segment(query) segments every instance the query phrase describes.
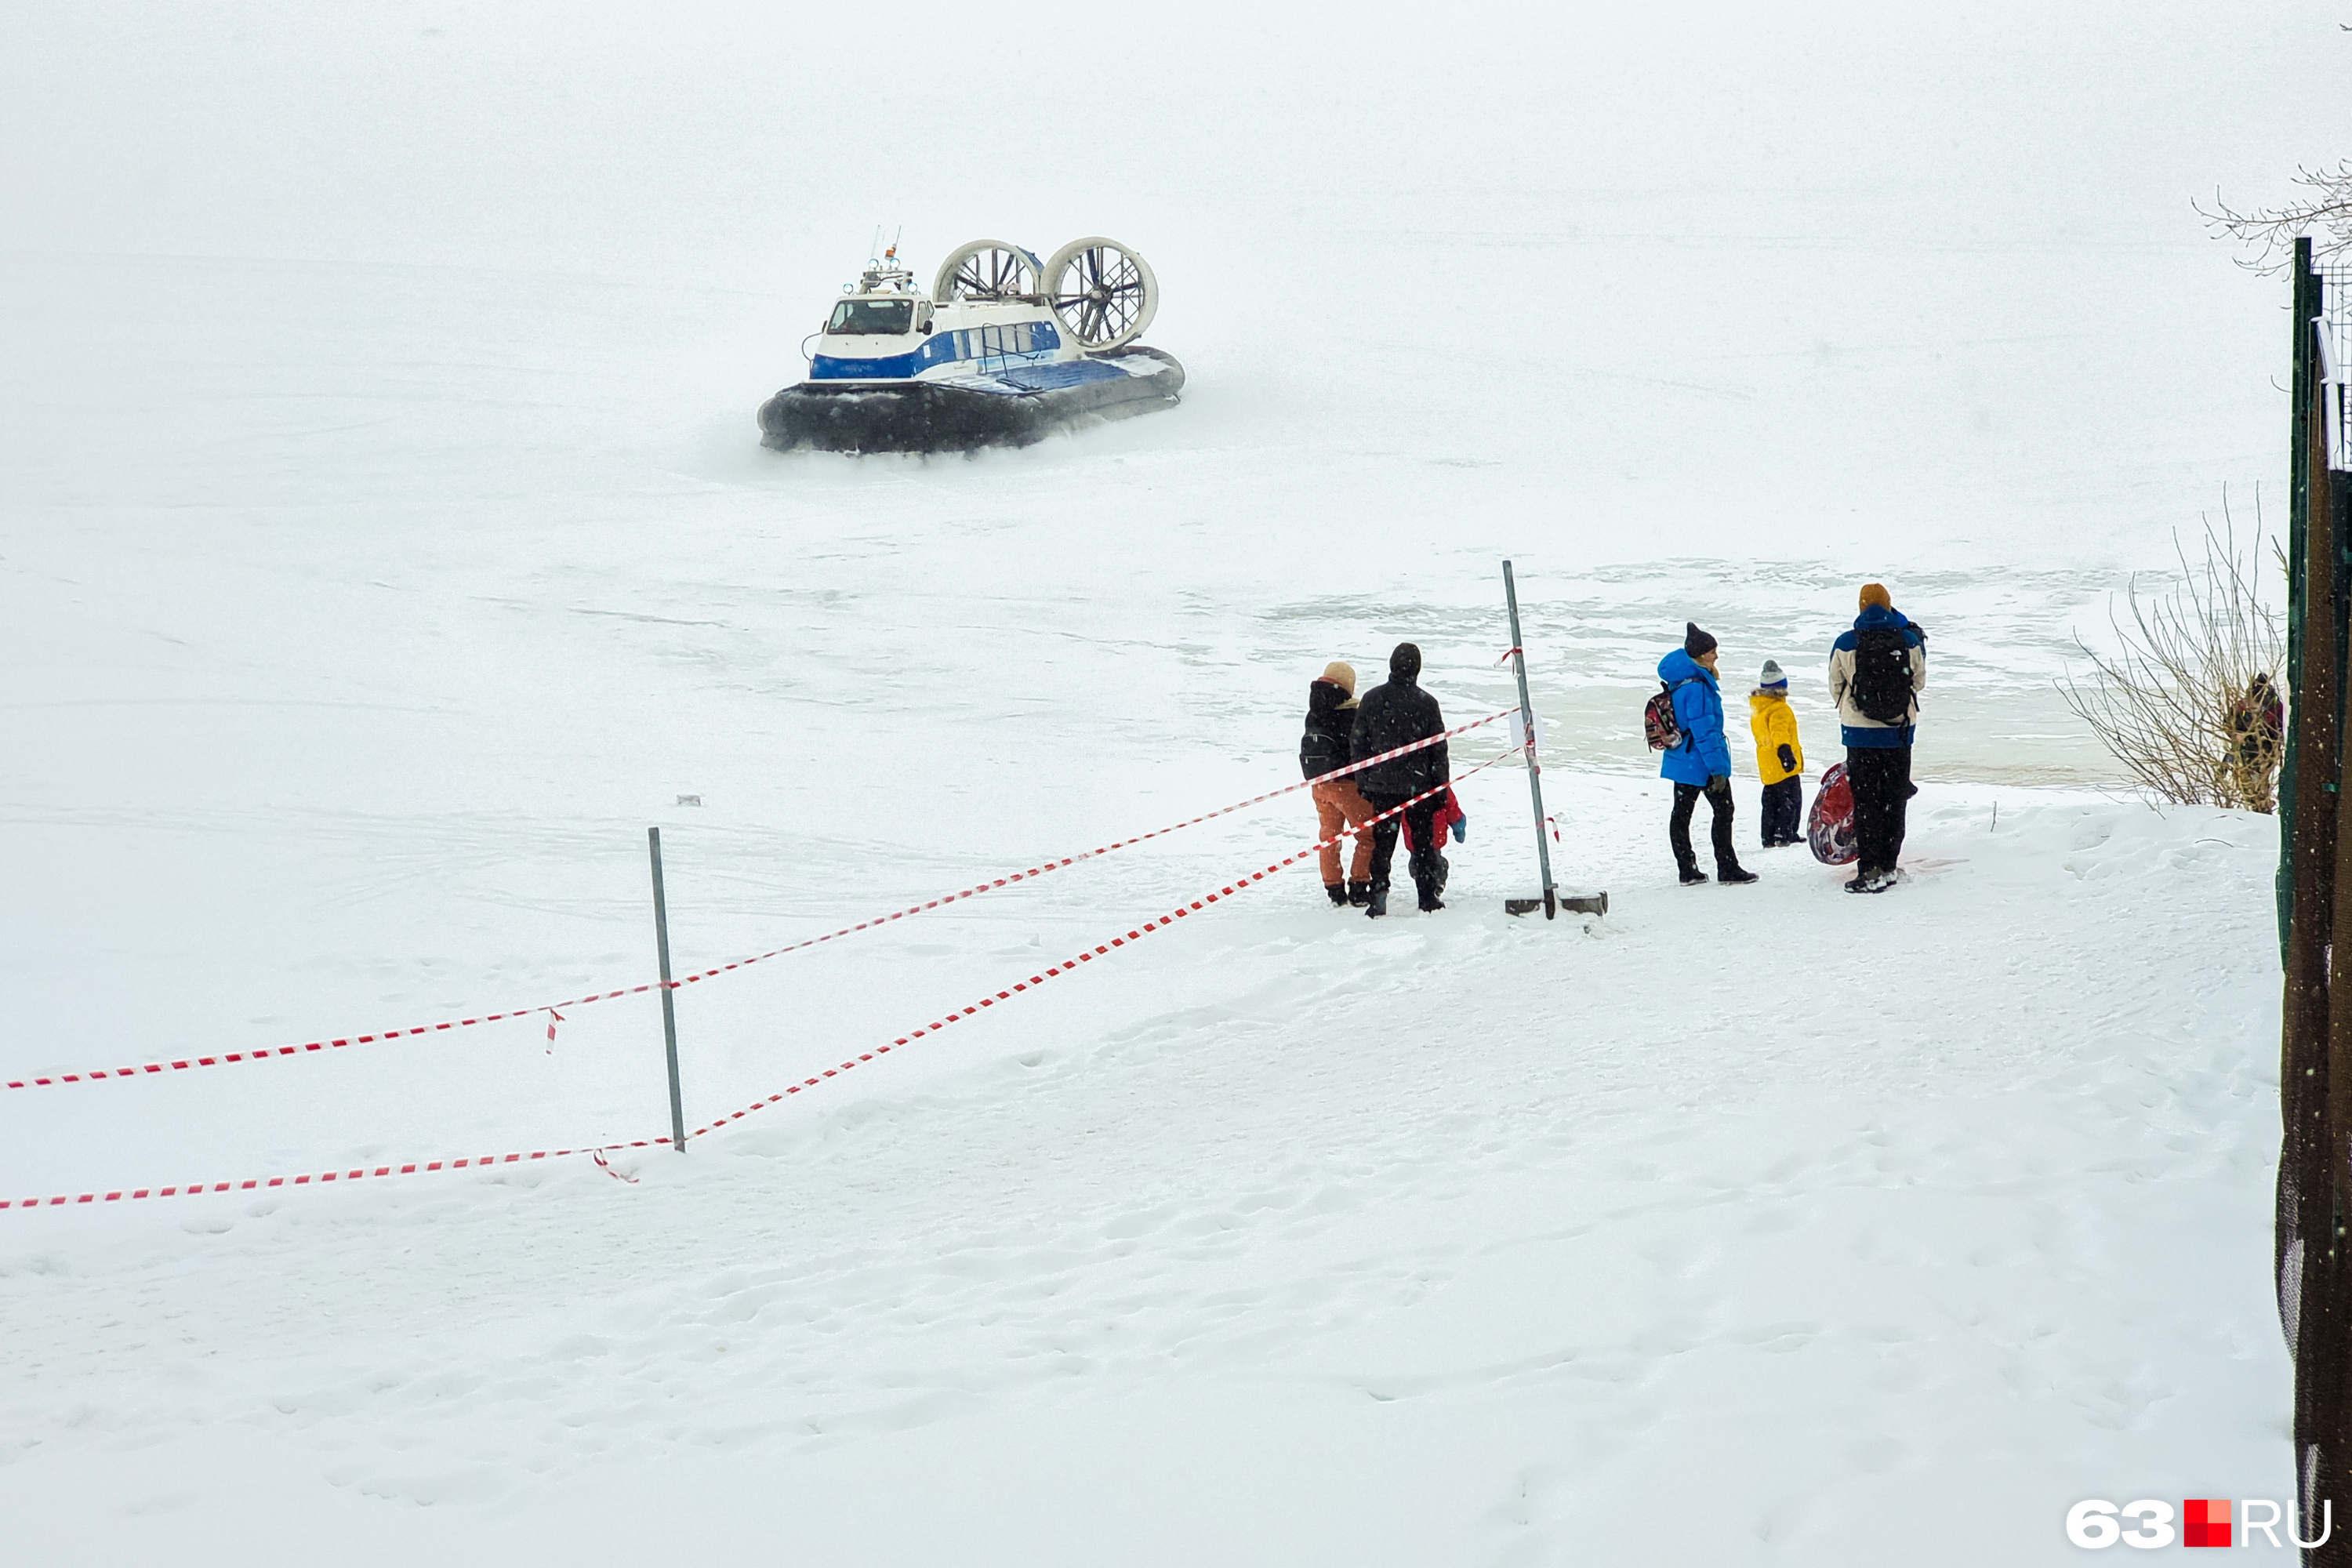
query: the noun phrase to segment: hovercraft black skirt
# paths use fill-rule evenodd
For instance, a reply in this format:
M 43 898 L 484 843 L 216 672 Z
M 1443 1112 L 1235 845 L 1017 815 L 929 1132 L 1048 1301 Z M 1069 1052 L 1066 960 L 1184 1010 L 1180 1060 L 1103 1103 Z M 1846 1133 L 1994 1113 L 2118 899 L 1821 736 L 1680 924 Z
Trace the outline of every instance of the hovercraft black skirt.
M 803 384 L 779 391 L 759 409 L 762 445 L 780 450 L 813 449 L 848 452 L 957 452 L 994 446 L 1024 447 L 1050 435 L 1175 405 L 1185 378 L 1181 363 L 1163 353 L 1138 345 L 1096 357 L 1120 365 L 1121 374 L 1065 385 L 1021 389 L 1019 371 L 989 379 L 998 391 L 936 382 Z

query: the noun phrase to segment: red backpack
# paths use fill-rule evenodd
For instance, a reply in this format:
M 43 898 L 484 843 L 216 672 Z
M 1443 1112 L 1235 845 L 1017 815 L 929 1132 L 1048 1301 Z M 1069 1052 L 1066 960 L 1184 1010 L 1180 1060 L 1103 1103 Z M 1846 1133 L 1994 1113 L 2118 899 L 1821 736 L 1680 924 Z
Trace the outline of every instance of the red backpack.
M 1654 751 L 1668 751 L 1680 748 L 1685 741 L 1675 715 L 1672 695 L 1675 688 L 1694 678 L 1686 678 L 1682 681 L 1661 684 L 1661 690 L 1649 699 L 1644 708 L 1643 723 L 1648 747 Z

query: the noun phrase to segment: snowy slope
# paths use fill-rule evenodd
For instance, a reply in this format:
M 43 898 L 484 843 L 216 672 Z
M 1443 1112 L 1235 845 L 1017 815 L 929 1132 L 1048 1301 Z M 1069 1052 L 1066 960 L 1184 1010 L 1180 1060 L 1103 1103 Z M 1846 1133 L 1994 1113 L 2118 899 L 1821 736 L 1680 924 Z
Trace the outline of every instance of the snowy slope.
M 1875 1561 L 1956 1495 L 1998 1499 L 1920 1561 L 2056 1561 L 2074 1497 L 2274 1485 L 2286 1376 L 2262 1290 L 2272 1098 L 2264 823 L 2056 798 L 1952 790 L 1923 816 L 1901 909 L 1843 898 L 1832 872 L 1778 852 L 1755 889 L 1675 890 L 1638 843 L 1659 807 L 1654 789 L 1598 781 L 1567 803 L 1611 840 L 1612 916 L 1546 929 L 1501 915 L 1487 856 L 1464 855 L 1457 909 L 1371 931 L 1296 878 L 1010 1015 L 698 1145 L 632 1159 L 629 1186 L 584 1165 L 159 1210 L 15 1215 L 5 1300 L 20 1352 L 9 1407 L 24 1440 L 0 1489 L 37 1542 L 194 1561 L 295 1560 L 328 1540 L 359 1562 L 450 1553 L 542 1561 L 671 1538 L 733 1555 L 783 1549 L 790 1559 L 1191 1562 Z M 1661 973 L 1695 977 L 1658 1006 Z
M 663 826 L 680 967 L 736 959 L 1286 783 L 1305 679 L 1412 637 L 1457 721 L 1506 705 L 1498 560 L 1517 562 L 1564 881 L 1612 893 L 1604 921 L 1510 922 L 1496 905 L 1533 879 L 1522 777 L 1480 774 L 1448 912 L 1381 926 L 1329 912 L 1305 870 L 673 1155 L 339 1189 L 0 1215 L 0 1518 L 54 1562 L 551 1561 L 662 1542 L 793 1561 L 2054 1561 L 2077 1496 L 2284 1496 L 2285 1369 L 2264 1288 L 2275 1021 L 2267 822 L 2124 803 L 2048 683 L 2129 573 L 2168 564 L 2169 531 L 2282 468 L 2276 296 L 2198 235 L 2186 196 L 2292 166 L 2335 19 L 2299 4 L 2252 22 L 2160 5 L 1895 21 L 1859 10 L 1114 14 L 1129 64 L 1083 70 L 1018 140 L 1071 155 L 1010 179 L 954 151 L 1003 140 L 990 86 L 1063 68 L 1056 45 L 1013 27 L 954 39 L 969 96 L 920 96 L 845 126 L 826 98 L 869 23 L 797 9 L 462 8 L 420 0 L 353 19 L 284 5 L 26 8 L 0 60 L 0 788 L 8 856 L 0 1079 L 249 1049 L 542 1003 L 651 975 L 643 830 Z M 648 1136 L 665 1119 L 656 1010 L 639 997 L 446 1035 L 128 1082 L 0 1093 L 0 1196 L 235 1178 Z M 1118 235 L 1148 254 L 1170 292 L 1152 335 L 1192 373 L 1181 409 L 1022 452 L 935 463 L 775 458 L 751 417 L 881 221 L 919 261 L 963 238 Z M 1821 664 L 1862 577 L 1884 577 L 1937 638 L 1910 886 L 1865 907 L 1782 851 L 1751 889 L 1675 889 L 1633 712 L 1685 617 L 1717 630 L 1737 681 L 1768 655 L 1790 668 L 1815 768 L 1834 758 Z M 679 1005 L 689 1119 L 719 1116 L 1293 851 L 1312 823 L 1296 797 L 688 991 Z M 935 69 L 950 13 L 915 6 L 891 23 Z M 1559 351 L 1484 357 L 1501 322 Z

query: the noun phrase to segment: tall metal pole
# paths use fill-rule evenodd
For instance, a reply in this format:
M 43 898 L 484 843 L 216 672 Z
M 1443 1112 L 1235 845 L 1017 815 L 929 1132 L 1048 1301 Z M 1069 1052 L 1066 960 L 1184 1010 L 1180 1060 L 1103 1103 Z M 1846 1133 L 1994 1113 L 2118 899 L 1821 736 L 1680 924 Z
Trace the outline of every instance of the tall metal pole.
M 1531 794 L 1536 840 L 1541 874 L 1544 908 L 1547 920 L 1556 918 L 1557 901 L 1546 834 L 1546 816 L 1542 801 L 1535 722 L 1528 691 L 1512 563 L 1507 559 L 1503 563 L 1514 664 L 1519 699 L 1525 745 L 1527 769 Z
M 674 1148 L 682 1153 L 687 1146 L 683 1119 L 671 964 L 667 930 L 661 848 L 658 827 L 653 826 L 648 832 L 663 1020 Z

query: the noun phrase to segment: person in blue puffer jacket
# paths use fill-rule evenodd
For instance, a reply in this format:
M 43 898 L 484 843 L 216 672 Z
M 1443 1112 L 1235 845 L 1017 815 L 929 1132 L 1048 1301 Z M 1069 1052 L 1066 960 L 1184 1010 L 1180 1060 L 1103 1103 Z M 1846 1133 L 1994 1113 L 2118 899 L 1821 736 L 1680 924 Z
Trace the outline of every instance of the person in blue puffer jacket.
M 1660 661 L 1657 675 L 1670 689 L 1681 744 L 1664 752 L 1660 775 L 1675 784 L 1669 838 L 1684 886 L 1710 880 L 1698 867 L 1688 830 L 1699 795 L 1706 794 L 1712 808 L 1711 837 L 1717 863 L 1717 879 L 1728 884 L 1754 883 L 1759 879 L 1738 864 L 1733 844 L 1734 803 L 1729 782 L 1730 762 L 1718 681 L 1717 638 L 1687 622 L 1685 643 Z

